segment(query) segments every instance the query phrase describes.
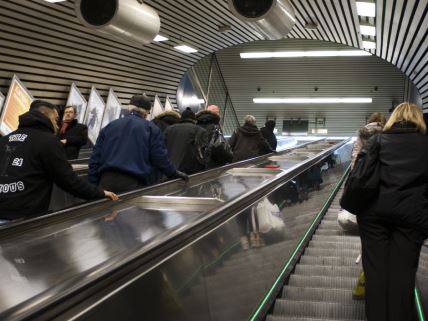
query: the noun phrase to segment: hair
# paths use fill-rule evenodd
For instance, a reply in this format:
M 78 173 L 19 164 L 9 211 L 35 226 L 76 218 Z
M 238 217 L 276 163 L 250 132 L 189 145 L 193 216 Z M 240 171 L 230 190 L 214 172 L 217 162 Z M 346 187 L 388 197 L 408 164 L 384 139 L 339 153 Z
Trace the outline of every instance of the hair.
M 73 105 L 69 105 L 64 107 L 64 113 L 67 109 L 72 108 L 73 108 L 74 113 L 77 114 L 77 108 Z
M 388 121 L 384 127 L 384 131 L 392 128 L 394 124 L 408 122 L 413 124 L 417 127 L 418 131 L 422 134 L 426 134 L 426 127 L 421 109 L 417 105 L 407 102 L 405 102 L 400 104 L 395 108 Z
M 246 115 L 244 118 L 244 124 L 250 124 L 255 125 L 256 123 L 256 118 L 252 115 Z
M 386 121 L 385 117 L 382 113 L 378 112 L 373 112 L 368 118 L 367 123 L 371 123 L 375 122 L 382 126 L 383 127 L 385 125 Z

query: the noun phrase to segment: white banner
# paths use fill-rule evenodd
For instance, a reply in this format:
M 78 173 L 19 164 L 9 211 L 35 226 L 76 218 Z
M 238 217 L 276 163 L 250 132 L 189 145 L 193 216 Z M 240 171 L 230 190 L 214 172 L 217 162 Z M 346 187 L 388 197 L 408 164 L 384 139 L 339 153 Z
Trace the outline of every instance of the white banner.
M 6 135 L 14 131 L 18 128 L 19 122 L 19 116 L 29 111 L 30 105 L 34 99 L 31 94 L 20 81 L 18 77 L 14 75 L 11 82 L 6 100 L 3 107 L 0 122 L 0 131 L 2 135 Z
M 72 83 L 70 90 L 68 99 L 66 105 L 67 106 L 73 106 L 76 108 L 77 112 L 77 119 L 78 123 L 82 123 L 84 122 L 87 106 L 87 102 L 83 95 L 82 95 L 80 91 L 74 83 Z
M 157 116 L 164 112 L 164 109 L 160 100 L 158 96 L 156 94 L 152 109 L 151 110 L 149 117 L 149 120 L 152 120 L 156 118 L 156 116 Z
M 173 111 L 174 109 L 172 105 L 168 96 L 166 98 L 165 106 L 164 110 L 167 111 Z
M 112 121 L 117 119 L 120 117 L 122 106 L 113 89 L 110 89 L 105 109 L 103 117 L 102 122 L 101 128 L 103 128 Z
M 86 117 L 84 122 L 88 127 L 88 137 L 94 145 L 95 144 L 101 127 L 102 119 L 105 108 L 105 103 L 102 98 L 99 94 L 94 86 L 92 86 L 90 96 L 88 101 Z

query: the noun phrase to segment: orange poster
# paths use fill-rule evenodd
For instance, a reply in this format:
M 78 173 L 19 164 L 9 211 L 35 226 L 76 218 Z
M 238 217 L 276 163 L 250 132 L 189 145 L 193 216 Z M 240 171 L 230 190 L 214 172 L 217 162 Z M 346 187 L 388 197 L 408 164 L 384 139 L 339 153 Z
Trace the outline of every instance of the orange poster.
M 28 111 L 33 98 L 29 91 L 25 87 L 19 80 L 19 78 L 14 74 L 9 90 L 2 112 L 0 123 L 0 131 L 2 135 L 6 135 L 17 129 L 19 122 L 18 123 L 19 116 L 23 114 Z

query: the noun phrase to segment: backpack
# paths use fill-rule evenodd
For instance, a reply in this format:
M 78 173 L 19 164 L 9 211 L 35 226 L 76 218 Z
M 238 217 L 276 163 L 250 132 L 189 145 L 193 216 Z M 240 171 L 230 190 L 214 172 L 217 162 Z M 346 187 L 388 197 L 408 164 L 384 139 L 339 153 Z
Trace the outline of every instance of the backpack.
M 223 135 L 222 131 L 219 125 L 215 125 L 213 131 L 211 138 L 207 146 L 204 151 L 204 158 L 208 164 L 209 162 L 213 162 L 219 165 L 223 165 L 232 161 L 233 154 L 232 153 L 231 148 L 229 144 L 225 139 Z

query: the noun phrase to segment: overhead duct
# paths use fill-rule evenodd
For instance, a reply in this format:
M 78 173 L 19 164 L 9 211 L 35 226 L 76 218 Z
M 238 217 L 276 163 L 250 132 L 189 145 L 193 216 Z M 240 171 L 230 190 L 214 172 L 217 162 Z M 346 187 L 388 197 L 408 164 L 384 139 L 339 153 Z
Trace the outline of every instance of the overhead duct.
M 288 0 L 228 0 L 229 6 L 234 15 L 240 19 L 252 25 L 262 34 L 268 39 L 273 40 L 280 39 L 287 35 L 294 25 L 296 20 L 294 10 Z
M 160 19 L 158 13 L 152 8 L 138 0 L 75 0 L 75 9 L 77 16 L 82 23 L 89 28 L 98 30 L 115 36 L 121 39 L 125 39 L 142 44 L 148 44 L 154 39 L 159 32 L 160 28 Z

